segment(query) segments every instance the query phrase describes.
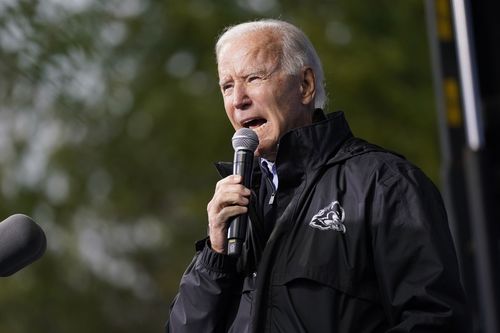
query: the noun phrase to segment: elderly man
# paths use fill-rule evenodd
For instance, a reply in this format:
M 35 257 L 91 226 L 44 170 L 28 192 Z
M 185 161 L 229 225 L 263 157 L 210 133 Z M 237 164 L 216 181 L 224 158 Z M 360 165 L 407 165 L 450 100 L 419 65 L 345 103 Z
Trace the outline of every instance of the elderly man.
M 264 20 L 240 24 L 225 30 L 216 45 L 219 80 L 226 113 L 234 129 L 250 128 L 258 135 L 259 143 L 255 154 L 258 158 L 252 188 L 244 188 L 241 176 L 231 175 L 231 168 L 221 162 L 218 166 L 223 179 L 216 184 L 214 196 L 207 206 L 209 233 L 207 238 L 197 243 L 195 257 L 182 278 L 179 292 L 172 304 L 167 328 L 168 332 L 395 332 L 461 332 L 466 330 L 464 296 L 460 282 L 457 261 L 440 194 L 421 171 L 401 157 L 353 136 L 342 113 L 323 114 L 325 96 L 321 63 L 308 38 L 296 27 L 283 21 Z M 248 212 L 251 220 L 241 256 L 236 259 L 226 254 L 228 221 L 233 217 Z

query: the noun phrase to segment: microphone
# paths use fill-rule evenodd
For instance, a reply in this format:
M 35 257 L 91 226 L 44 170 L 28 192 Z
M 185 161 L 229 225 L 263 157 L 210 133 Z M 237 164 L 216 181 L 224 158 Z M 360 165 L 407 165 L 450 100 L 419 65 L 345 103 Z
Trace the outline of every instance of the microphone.
M 46 237 L 41 227 L 34 222 L 30 217 L 22 214 L 15 214 L 0 222 L 0 276 L 5 277 L 9 276 L 33 262 L 39 258 L 44 254 L 46 247 Z
M 246 128 L 241 128 L 232 136 L 232 144 L 234 149 L 233 174 L 242 176 L 242 183 L 245 187 L 250 188 L 252 175 L 254 152 L 259 144 L 259 140 L 256 134 L 253 130 Z M 232 219 L 229 225 L 228 232 L 228 238 L 227 252 L 229 256 L 237 257 L 241 254 L 242 246 L 246 236 L 248 217 L 247 213 L 237 216 Z

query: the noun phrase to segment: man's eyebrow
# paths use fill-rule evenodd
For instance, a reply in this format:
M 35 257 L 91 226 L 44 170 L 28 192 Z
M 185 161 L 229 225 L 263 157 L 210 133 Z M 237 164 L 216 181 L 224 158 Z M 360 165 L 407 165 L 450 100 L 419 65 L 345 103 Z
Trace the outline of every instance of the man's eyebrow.
M 250 76 L 255 75 L 266 76 L 266 77 L 270 75 L 274 72 L 274 70 L 267 68 L 250 68 L 244 72 L 239 76 L 245 79 L 249 77 Z
M 248 68 L 243 71 L 237 75 L 235 77 L 245 79 L 252 75 L 261 75 L 267 77 L 271 75 L 276 72 L 279 68 L 279 66 L 274 66 L 271 68 L 264 68 L 260 67 Z M 223 75 L 219 80 L 219 85 L 221 86 L 229 82 L 233 81 L 233 79 L 232 75 Z
M 232 81 L 232 78 L 230 77 L 224 77 L 220 79 L 219 80 L 219 86 L 222 86 L 231 81 Z
M 275 72 L 279 66 L 275 65 L 271 66 L 262 66 L 250 68 L 249 68 L 244 72 L 249 73 L 246 75 L 258 74 L 269 75 Z

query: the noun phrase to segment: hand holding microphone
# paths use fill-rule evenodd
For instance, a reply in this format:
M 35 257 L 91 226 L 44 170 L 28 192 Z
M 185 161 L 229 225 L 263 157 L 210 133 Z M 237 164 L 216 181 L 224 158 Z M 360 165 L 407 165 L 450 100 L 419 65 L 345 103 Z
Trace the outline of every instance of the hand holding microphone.
M 247 189 L 251 187 L 251 181 L 252 177 L 254 153 L 259 143 L 259 140 L 256 134 L 253 130 L 246 128 L 241 128 L 233 135 L 232 142 L 234 151 L 233 174 L 242 176 L 242 183 Z M 244 213 L 233 218 L 229 225 L 227 239 L 228 237 L 227 252 L 229 256 L 238 256 L 241 254 L 242 246 L 246 236 L 248 218 L 248 214 Z
M 242 128 L 235 133 L 232 140 L 235 152 L 234 156 L 233 175 L 225 178 L 221 180 L 217 183 L 214 195 L 207 208 L 209 223 L 209 235 L 212 249 L 217 252 L 226 253 L 232 256 L 238 256 L 241 251 L 242 244 L 245 238 L 248 218 L 247 211 L 251 193 L 250 189 L 254 152 L 258 145 L 258 138 L 254 131 L 247 128 Z

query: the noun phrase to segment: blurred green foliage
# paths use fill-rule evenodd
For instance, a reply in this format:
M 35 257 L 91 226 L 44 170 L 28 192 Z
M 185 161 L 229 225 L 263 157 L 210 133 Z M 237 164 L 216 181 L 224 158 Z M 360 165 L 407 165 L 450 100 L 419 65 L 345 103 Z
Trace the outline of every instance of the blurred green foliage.
M 401 153 L 421 167 L 434 181 L 438 181 L 438 162 L 437 133 L 424 15 L 423 2 L 415 0 L 404 1 L 240 0 L 235 1 L 73 0 L 1 0 L 0 10 L 0 219 L 18 212 L 32 216 L 46 231 L 49 247 L 43 258 L 13 276 L 0 279 L 0 332 L 18 333 L 27 332 L 148 332 L 161 331 L 181 275 L 193 254 L 193 243 L 206 233 L 205 208 L 218 177 L 212 166 L 213 161 L 232 158 L 230 139 L 233 130 L 226 119 L 218 89 L 213 49 L 216 37 L 225 26 L 260 17 L 282 18 L 297 24 L 309 35 L 323 60 L 330 100 L 329 111 L 344 109 L 356 135 Z

